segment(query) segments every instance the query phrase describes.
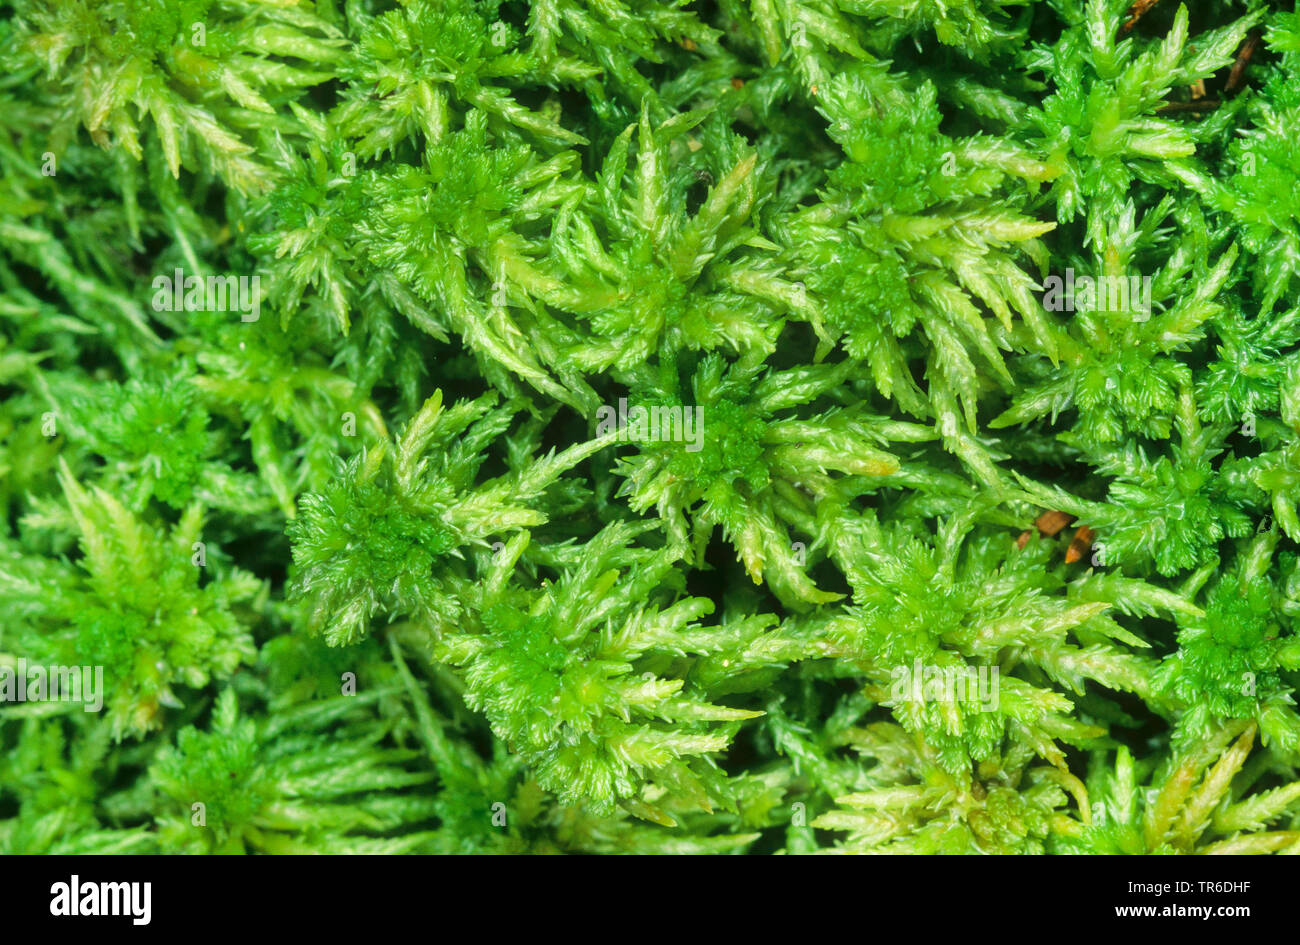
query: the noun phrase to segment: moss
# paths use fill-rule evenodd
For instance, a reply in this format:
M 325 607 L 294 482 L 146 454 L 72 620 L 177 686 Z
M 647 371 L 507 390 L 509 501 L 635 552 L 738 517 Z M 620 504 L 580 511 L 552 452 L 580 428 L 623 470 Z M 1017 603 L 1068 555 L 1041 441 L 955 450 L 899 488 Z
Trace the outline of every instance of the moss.
M 0 694 L 21 665 L 103 669 L 100 711 L 76 696 L 0 714 L 0 849 L 9 852 L 570 852 L 1229 853 L 1297 850 L 1300 542 L 1300 188 L 1300 19 L 1273 0 L 1190 11 L 1179 3 L 835 0 L 680 2 L 10 0 L 0 28 L 0 428 Z M 178 272 L 232 292 L 162 306 L 153 283 Z

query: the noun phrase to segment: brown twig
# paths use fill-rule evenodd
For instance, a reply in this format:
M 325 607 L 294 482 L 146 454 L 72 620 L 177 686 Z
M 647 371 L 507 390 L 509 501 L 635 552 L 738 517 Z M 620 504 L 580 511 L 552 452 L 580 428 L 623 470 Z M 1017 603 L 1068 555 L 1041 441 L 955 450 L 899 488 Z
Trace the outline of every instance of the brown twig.
M 1129 33 L 1133 28 L 1139 19 L 1159 1 L 1157 0 L 1137 0 L 1129 10 L 1130 18 L 1121 26 L 1121 35 Z
M 1230 72 L 1225 90 L 1226 93 L 1231 93 L 1237 90 L 1244 80 L 1245 69 L 1261 36 L 1261 31 L 1256 27 L 1250 31 L 1244 41 Z
M 1197 112 L 1212 111 L 1221 104 L 1220 100 L 1207 98 L 1186 102 L 1173 102 L 1167 103 L 1156 110 L 1156 114 L 1176 112 Z

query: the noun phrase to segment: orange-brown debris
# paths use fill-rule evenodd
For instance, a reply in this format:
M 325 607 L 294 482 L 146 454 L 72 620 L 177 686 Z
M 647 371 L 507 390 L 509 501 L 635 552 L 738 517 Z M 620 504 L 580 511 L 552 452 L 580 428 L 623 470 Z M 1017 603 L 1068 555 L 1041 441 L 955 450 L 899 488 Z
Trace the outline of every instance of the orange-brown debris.
M 1085 525 L 1080 527 L 1076 532 L 1067 550 L 1065 559 L 1066 563 L 1073 563 L 1083 558 L 1091 546 L 1094 535 L 1094 531 Z
M 1075 517 L 1062 511 L 1052 510 L 1041 514 L 1034 523 L 1040 533 L 1048 538 L 1054 536 L 1071 523 Z
M 1143 14 L 1156 4 L 1159 0 L 1137 0 L 1129 10 L 1130 18 L 1121 26 L 1121 35 L 1126 34 L 1131 31 Z

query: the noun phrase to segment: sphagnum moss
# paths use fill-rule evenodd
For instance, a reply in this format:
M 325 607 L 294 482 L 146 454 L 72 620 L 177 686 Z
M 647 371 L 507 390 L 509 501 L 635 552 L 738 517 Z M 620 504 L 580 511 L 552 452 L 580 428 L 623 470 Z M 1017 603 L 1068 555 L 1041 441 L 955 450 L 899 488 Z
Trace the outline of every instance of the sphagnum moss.
M 4 0 L 0 31 L 0 614 L 0 850 L 11 852 L 1294 852 L 1300 848 L 1300 636 L 1300 307 L 1300 18 L 1279 2 L 1244 0 L 1203 9 L 1112 0 L 602 2 L 465 0 Z

